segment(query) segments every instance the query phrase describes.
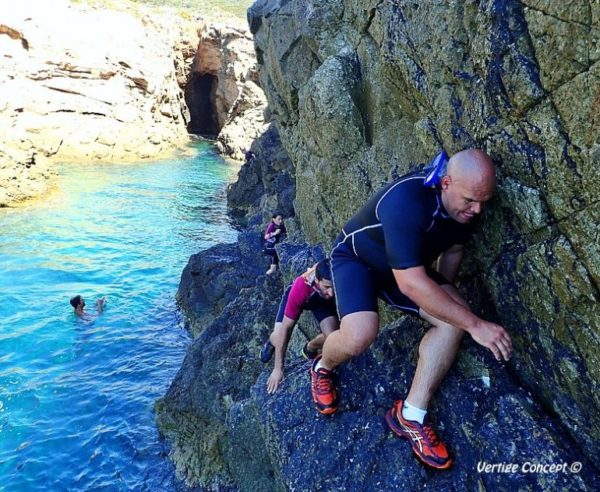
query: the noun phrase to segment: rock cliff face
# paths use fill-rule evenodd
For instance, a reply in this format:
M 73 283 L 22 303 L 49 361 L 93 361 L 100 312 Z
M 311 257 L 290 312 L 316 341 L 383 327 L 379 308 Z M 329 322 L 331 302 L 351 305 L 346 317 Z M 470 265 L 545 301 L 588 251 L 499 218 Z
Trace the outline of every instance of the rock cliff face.
M 245 151 L 250 148 L 253 141 L 266 130 L 264 114 L 266 107 L 265 96 L 258 83 L 258 76 L 252 36 L 246 27 L 239 27 L 212 23 L 204 26 L 199 32 L 200 40 L 186 89 L 186 98 L 191 114 L 191 120 L 188 125 L 189 132 L 217 136 L 217 148 L 225 155 L 237 160 L 243 160 Z
M 600 114 L 600 5 L 572 1 L 567 8 L 541 1 L 417 2 L 339 0 L 325 4 L 308 1 L 258 1 L 251 9 L 251 26 L 256 40 L 262 80 L 272 112 L 279 123 L 282 141 L 296 167 L 296 214 L 308 239 L 328 243 L 360 203 L 393 173 L 405 171 L 411 163 L 428 161 L 441 147 L 452 153 L 466 147 L 483 147 L 498 165 L 499 190 L 485 217 L 487 223 L 473 246 L 464 285 L 478 281 L 501 321 L 515 337 L 517 353 L 510 369 L 564 423 L 589 456 L 600 455 L 600 312 L 599 308 L 600 248 L 598 229 L 600 206 L 596 194 L 600 181 L 600 133 L 596 125 Z
M 0 121 L 7 130 L 0 147 L 0 206 L 10 205 L 28 197 L 42 194 L 51 186 L 52 162 L 74 160 L 109 160 L 113 161 L 154 159 L 167 155 L 188 141 L 188 131 L 218 138 L 217 145 L 222 154 L 243 161 L 245 151 L 266 129 L 265 119 L 266 99 L 259 85 L 253 41 L 247 27 L 232 19 L 229 26 L 207 19 L 191 21 L 168 9 L 150 9 L 137 4 L 122 6 L 120 11 L 61 1 L 50 4 L 39 0 L 26 0 L 0 13 L 0 88 Z
M 301 225 L 295 240 L 328 246 L 346 220 L 378 186 L 443 149 L 451 153 L 472 146 L 485 149 L 497 163 L 499 182 L 497 195 L 486 211 L 484 225 L 471 246 L 460 284 L 477 312 L 508 327 L 515 345 L 515 358 L 504 367 L 498 364 L 469 338 L 431 409 L 458 460 L 450 473 L 433 473 L 415 462 L 406 443 L 393 438 L 383 425 L 383 414 L 395 398 L 405 393 L 413 373 L 418 342 L 424 326 L 384 310 L 385 325 L 371 350 L 342 367 L 341 411 L 329 420 L 315 414 L 311 407 L 306 365 L 291 353 L 282 389 L 272 398 L 265 394 L 266 376 L 255 356 L 272 323 L 280 289 L 317 255 L 309 247 L 289 245 L 281 251 L 284 281 L 259 277 L 200 331 L 179 374 L 159 408 L 159 419 L 175 441 L 176 462 L 194 483 L 233 484 L 243 490 L 593 490 L 599 477 L 597 459 L 600 455 L 599 290 L 600 241 L 598 235 L 600 142 L 598 128 L 600 8 L 597 3 L 493 0 L 469 2 L 258 0 L 249 11 L 263 86 L 284 147 L 294 165 L 296 221 Z M 481 463 L 583 463 L 582 473 L 483 473 L 476 468 Z M 258 178 L 256 187 L 247 186 L 249 200 L 236 199 L 239 207 L 260 203 Z M 256 162 L 241 171 L 255 177 L 269 174 Z M 242 236 L 243 248 L 259 249 Z
M 188 140 L 186 125 L 187 111 L 182 91 L 197 43 L 197 36 L 193 24 L 174 13 L 146 11 L 139 7 L 137 13 L 98 9 L 61 0 L 54 2 L 23 0 L 0 12 L 0 122 L 5 131 L 0 150 L 3 171 L 0 203 L 5 204 L 26 196 L 30 180 L 42 181 L 46 173 L 33 173 L 38 168 L 46 169 L 45 157 L 56 161 L 75 160 L 131 160 L 154 158 L 168 154 Z M 14 162 L 36 163 L 26 172 L 15 172 Z
M 240 170 L 237 181 L 229 186 L 227 196 L 228 207 L 231 215 L 237 219 L 240 224 L 264 228 L 275 211 L 281 212 L 286 219 L 294 215 L 293 202 L 295 195 L 295 184 L 294 167 L 287 153 L 282 147 L 278 132 L 275 125 L 271 125 L 260 137 L 253 142 L 251 149 L 255 157 L 249 160 Z

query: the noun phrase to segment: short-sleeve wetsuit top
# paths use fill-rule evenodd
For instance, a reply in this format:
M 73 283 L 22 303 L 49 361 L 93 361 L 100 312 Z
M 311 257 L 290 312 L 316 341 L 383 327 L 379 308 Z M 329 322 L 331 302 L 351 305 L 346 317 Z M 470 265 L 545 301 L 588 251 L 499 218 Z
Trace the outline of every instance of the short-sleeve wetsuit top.
M 334 299 L 326 299 L 320 295 L 319 291 L 315 285 L 315 268 L 313 267 L 304 274 L 297 277 L 295 280 L 285 291 L 281 301 L 276 319 L 277 323 L 283 321 L 283 315 L 293 320 L 297 321 L 304 310 L 309 310 L 313 313 L 318 323 L 330 316 L 337 316 Z
M 443 208 L 440 190 L 424 186 L 424 172 L 404 176 L 380 189 L 368 201 L 349 221 L 343 229 L 343 234 L 339 239 L 345 238 L 345 243 L 352 248 L 354 254 L 369 266 L 376 274 L 388 277 L 393 275 L 391 269 L 404 269 L 422 265 L 429 268 L 441 253 L 458 244 L 464 244 L 473 230 L 473 224 L 462 224 L 452 219 Z

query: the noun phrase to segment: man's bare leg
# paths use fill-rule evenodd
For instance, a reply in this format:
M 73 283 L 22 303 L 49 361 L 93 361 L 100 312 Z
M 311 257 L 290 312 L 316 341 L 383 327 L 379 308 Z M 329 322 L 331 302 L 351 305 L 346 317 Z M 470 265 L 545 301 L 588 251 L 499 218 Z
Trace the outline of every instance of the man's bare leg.
M 326 337 L 323 333 L 321 333 L 307 343 L 307 349 L 312 352 L 313 352 L 317 351 L 321 349 L 325 341 Z
M 327 336 L 328 336 L 339 328 L 339 324 L 335 316 L 329 316 L 321 321 L 319 325 L 322 333 L 318 335 L 307 343 L 307 349 L 314 352 L 322 349 L 324 343 Z
M 344 317 L 341 322 L 340 329 L 335 331 L 327 336 L 323 348 L 322 356 L 319 366 L 331 370 L 335 368 L 352 357 L 359 355 L 370 346 L 375 339 L 377 335 L 379 327 L 379 318 L 377 313 L 368 311 L 364 311 L 350 314 Z
M 426 410 L 433 395 L 440 385 L 454 361 L 459 348 L 464 331 L 438 319 L 421 310 L 420 313 L 421 317 L 433 325 L 422 339 L 419 348 L 419 358 L 416 371 L 406 402 L 415 407 Z M 441 287 L 457 302 L 468 308 L 468 303 L 462 298 L 455 287 L 450 285 L 445 285 Z

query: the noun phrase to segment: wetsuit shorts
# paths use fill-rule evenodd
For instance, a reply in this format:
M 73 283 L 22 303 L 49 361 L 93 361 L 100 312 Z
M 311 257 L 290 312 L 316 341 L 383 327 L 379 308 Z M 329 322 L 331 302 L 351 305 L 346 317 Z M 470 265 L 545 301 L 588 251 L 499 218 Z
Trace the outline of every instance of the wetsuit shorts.
M 308 298 L 308 299 L 303 305 L 303 310 L 310 310 L 313 314 L 318 323 L 331 316 L 338 317 L 335 308 L 335 304 L 332 300 L 328 300 L 315 293 Z M 281 300 L 276 318 L 276 322 L 282 322 L 292 285 L 290 285 L 284 293 Z
M 335 295 L 339 317 L 340 321 L 346 315 L 363 311 L 378 312 L 377 297 L 381 298 L 385 302 L 395 308 L 412 315 L 419 316 L 419 307 L 409 298 L 400 291 L 392 274 L 385 275 L 377 274 L 362 260 L 355 254 L 351 246 L 346 244 L 352 240 L 345 241 L 342 233 L 337 239 L 331 254 L 331 262 Z M 427 273 L 438 285 L 451 284 L 441 274 L 431 268 L 426 268 Z

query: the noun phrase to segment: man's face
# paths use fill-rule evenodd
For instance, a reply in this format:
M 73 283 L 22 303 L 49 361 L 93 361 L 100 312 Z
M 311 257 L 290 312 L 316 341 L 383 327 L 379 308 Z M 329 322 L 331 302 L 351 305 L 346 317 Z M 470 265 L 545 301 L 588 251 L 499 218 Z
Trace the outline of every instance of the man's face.
M 452 176 L 444 176 L 441 181 L 442 199 L 445 208 L 451 218 L 460 223 L 466 224 L 471 221 L 474 217 L 482 212 L 485 203 L 492 197 L 495 183 L 491 183 L 480 180 L 465 178 L 458 180 L 452 179 Z
M 316 280 L 316 286 L 319 293 L 323 298 L 328 299 L 332 299 L 334 296 L 333 286 L 331 280 L 321 279 L 323 280 Z

